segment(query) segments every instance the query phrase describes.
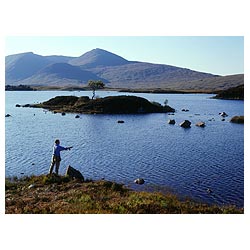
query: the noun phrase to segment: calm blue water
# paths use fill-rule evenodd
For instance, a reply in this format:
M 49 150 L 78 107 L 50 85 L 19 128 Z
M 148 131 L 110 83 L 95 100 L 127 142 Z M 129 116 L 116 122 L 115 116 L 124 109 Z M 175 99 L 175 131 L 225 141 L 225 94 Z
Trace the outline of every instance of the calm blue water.
M 5 118 L 6 126 L 6 176 L 16 176 L 36 174 L 46 174 L 49 168 L 54 140 L 59 137 L 62 146 L 73 146 L 72 151 L 65 151 L 61 152 L 62 160 L 59 173 L 64 174 L 68 164 L 80 170 L 86 178 L 93 179 L 103 178 L 123 183 L 133 188 L 152 190 L 169 190 L 179 195 L 208 203 L 244 205 L 244 125 L 229 123 L 231 116 L 244 114 L 244 102 L 209 99 L 213 95 L 201 94 L 134 94 L 162 104 L 168 98 L 168 104 L 177 110 L 175 115 L 163 114 L 129 115 L 80 115 L 80 119 L 75 119 L 75 114 L 67 114 L 63 116 L 46 112 L 42 109 L 24 108 L 15 108 L 16 104 L 22 104 L 42 102 L 59 95 L 87 95 L 91 97 L 92 92 L 72 92 L 50 91 L 25 92 L 6 92 L 6 112 L 13 116 Z M 192 124 L 190 129 L 183 129 L 178 124 L 186 119 L 190 120 Z M 97 93 L 100 97 L 108 95 L 123 95 L 124 93 L 98 91 Z M 145 179 L 145 184 L 139 187 L 133 184 L 133 180 L 139 177 Z M 218 113 L 224 111 L 230 115 L 223 122 Z M 194 126 L 197 121 L 206 121 L 206 127 L 202 128 Z M 176 125 L 167 124 L 168 119 L 176 119 Z M 116 120 L 125 120 L 124 124 L 118 124 Z M 189 112 L 181 112 L 182 108 L 189 109 Z M 207 193 L 208 188 L 213 193 Z

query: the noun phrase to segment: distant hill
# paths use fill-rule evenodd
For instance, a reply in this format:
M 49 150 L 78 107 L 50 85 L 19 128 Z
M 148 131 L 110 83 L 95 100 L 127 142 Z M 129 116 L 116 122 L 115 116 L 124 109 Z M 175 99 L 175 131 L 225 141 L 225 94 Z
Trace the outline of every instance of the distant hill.
M 180 82 L 176 84 L 168 84 L 168 88 L 173 88 L 177 90 L 201 90 L 206 91 L 213 92 L 217 90 L 225 90 L 229 88 L 236 87 L 244 84 L 244 74 L 236 74 L 238 75 L 218 76 L 210 78 L 205 78 L 197 80 Z
M 244 75 L 226 76 L 224 77 L 179 67 L 161 64 L 156 64 L 144 62 L 129 61 L 117 55 L 102 49 L 94 49 L 78 57 L 58 56 L 43 56 L 37 55 L 31 52 L 7 56 L 5 59 L 6 65 L 6 85 L 25 85 L 56 86 L 60 87 L 71 86 L 85 86 L 89 80 L 101 80 L 105 83 L 107 87 L 129 89 L 155 89 L 157 88 L 179 90 L 222 90 L 231 87 L 235 87 L 244 83 Z
M 75 85 L 87 83 L 89 79 L 98 80 L 100 80 L 104 82 L 104 83 L 108 81 L 104 79 L 103 79 L 88 71 L 83 70 L 78 66 L 73 66 L 69 64 L 65 63 L 54 63 L 56 64 L 51 64 L 42 69 L 36 73 L 32 76 L 22 81 L 24 84 L 37 85 L 53 85 L 58 86 L 63 85 L 67 85 L 69 81 L 73 84 Z
M 7 56 L 5 59 L 5 61 L 6 83 L 14 83 L 22 80 L 27 78 L 31 76 L 37 72 L 51 63 L 51 61 L 45 57 L 28 52 L 29 53 L 25 53 Z
M 176 88 L 180 83 L 200 79 L 212 78 L 216 77 L 215 75 L 194 71 L 185 68 L 181 68 L 173 66 L 158 64 L 147 63 L 139 62 L 134 62 L 128 64 L 111 67 L 100 67 L 88 69 L 90 71 L 94 73 L 98 76 L 106 79 L 110 82 L 112 87 L 121 88 L 151 88 L 162 87 L 167 88 L 171 86 L 171 88 Z

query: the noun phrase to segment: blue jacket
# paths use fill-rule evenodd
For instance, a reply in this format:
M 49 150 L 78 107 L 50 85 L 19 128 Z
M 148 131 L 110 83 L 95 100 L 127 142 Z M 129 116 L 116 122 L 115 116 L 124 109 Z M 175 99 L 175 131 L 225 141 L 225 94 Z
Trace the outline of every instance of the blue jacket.
M 58 156 L 56 157 L 60 157 L 60 151 L 66 150 L 68 149 L 59 145 L 55 144 L 53 148 L 53 155 Z

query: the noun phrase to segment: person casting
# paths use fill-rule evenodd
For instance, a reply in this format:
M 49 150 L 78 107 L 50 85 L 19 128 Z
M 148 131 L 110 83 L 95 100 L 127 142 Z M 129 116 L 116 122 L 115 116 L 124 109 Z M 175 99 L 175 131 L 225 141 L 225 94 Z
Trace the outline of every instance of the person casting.
M 53 171 L 54 167 L 54 165 L 56 165 L 55 172 L 58 176 L 58 173 L 60 165 L 61 158 L 60 153 L 60 151 L 67 150 L 69 150 L 73 147 L 64 147 L 60 146 L 60 142 L 57 138 L 55 141 L 55 145 L 53 147 L 53 153 L 52 157 L 51 162 L 49 173 L 51 175 Z

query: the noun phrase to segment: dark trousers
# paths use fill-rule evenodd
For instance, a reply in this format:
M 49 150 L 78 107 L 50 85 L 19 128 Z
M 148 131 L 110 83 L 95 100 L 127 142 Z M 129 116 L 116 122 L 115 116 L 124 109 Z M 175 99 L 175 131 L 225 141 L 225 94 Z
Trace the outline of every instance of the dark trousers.
M 61 158 L 58 156 L 53 155 L 52 158 L 52 159 L 49 172 L 50 176 L 52 174 L 54 167 L 54 165 L 56 165 L 55 172 L 58 176 L 58 174 L 60 164 Z

